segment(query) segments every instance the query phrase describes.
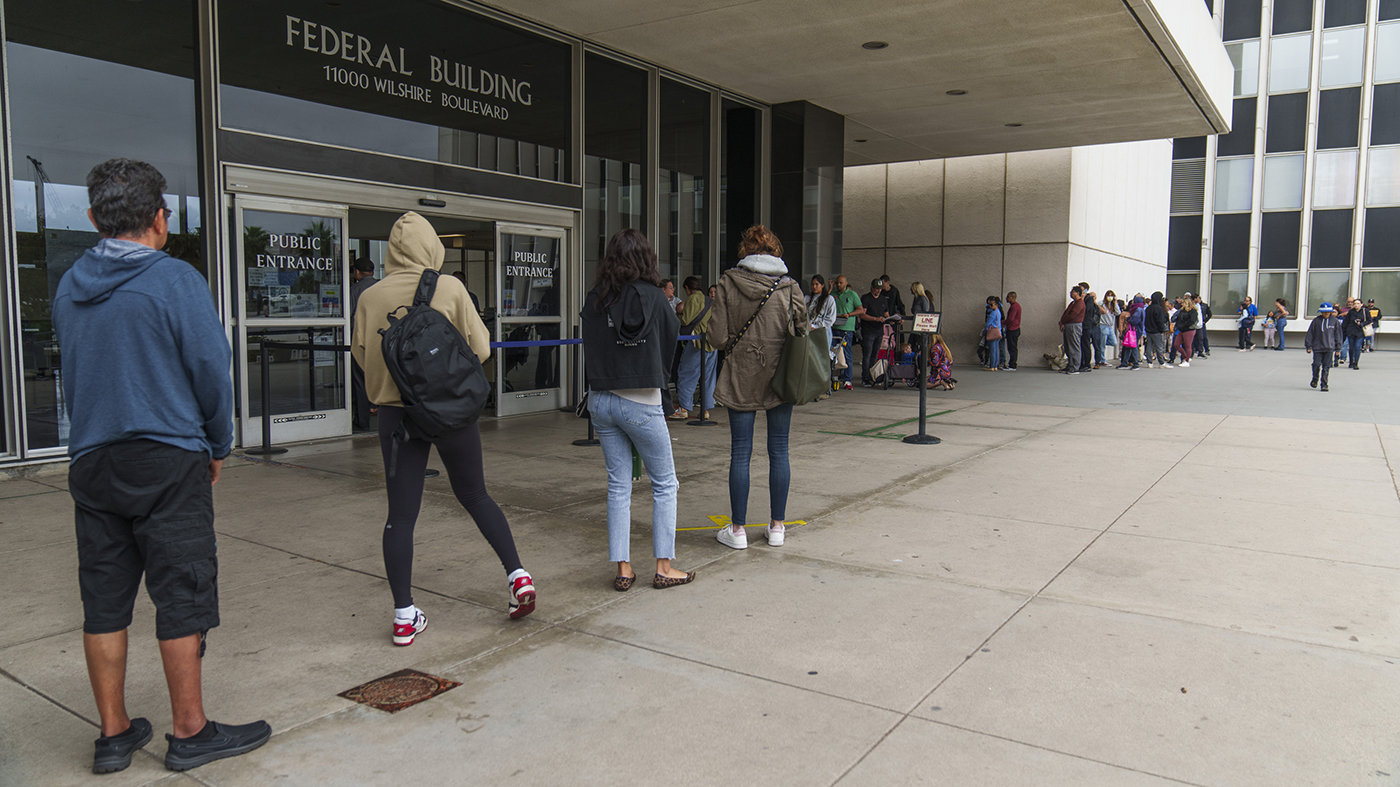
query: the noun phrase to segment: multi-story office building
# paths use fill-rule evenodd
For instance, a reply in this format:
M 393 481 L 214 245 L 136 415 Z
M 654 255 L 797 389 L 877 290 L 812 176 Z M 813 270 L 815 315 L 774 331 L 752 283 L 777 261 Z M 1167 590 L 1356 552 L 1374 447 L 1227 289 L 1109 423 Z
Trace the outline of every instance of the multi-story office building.
M 1175 139 L 1173 147 L 1170 235 L 1166 281 L 1169 293 L 1204 292 L 1217 316 L 1235 314 L 1244 296 L 1253 297 L 1262 315 L 1280 298 L 1285 299 L 1291 312 L 1306 318 L 1323 302 L 1344 302 L 1349 295 L 1375 299 L 1384 316 L 1400 316 L 1400 0 L 1217 0 L 1213 14 L 1234 67 L 1232 121 L 1229 134 Z M 1383 322 L 1378 346 L 1386 346 L 1393 323 Z M 1292 322 L 1289 332 L 1306 330 L 1305 319 Z

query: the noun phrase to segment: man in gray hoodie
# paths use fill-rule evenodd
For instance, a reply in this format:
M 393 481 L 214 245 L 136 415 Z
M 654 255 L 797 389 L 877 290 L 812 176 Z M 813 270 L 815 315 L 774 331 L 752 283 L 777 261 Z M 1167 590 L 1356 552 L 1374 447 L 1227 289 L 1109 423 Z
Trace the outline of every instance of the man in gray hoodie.
M 1333 354 L 1340 347 L 1342 340 L 1342 326 L 1335 316 L 1333 304 L 1324 302 L 1318 309 L 1318 315 L 1311 323 L 1305 337 L 1304 344 L 1306 352 L 1312 355 L 1312 372 L 1311 387 L 1318 388 L 1320 377 L 1321 391 L 1328 391 L 1328 374 L 1333 362 Z

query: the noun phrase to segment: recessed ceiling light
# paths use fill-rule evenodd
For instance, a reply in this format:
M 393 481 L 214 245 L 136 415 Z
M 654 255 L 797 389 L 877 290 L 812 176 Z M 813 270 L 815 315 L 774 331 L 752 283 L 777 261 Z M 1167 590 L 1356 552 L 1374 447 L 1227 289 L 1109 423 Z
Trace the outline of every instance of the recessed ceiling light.
M 868 141 L 867 139 L 854 139 L 853 142 L 858 143 L 864 143 Z
M 959 89 L 947 90 L 945 94 L 952 96 L 959 96 L 964 95 L 968 92 L 965 90 Z
M 882 41 L 870 41 L 862 44 L 862 48 L 869 50 L 880 50 L 888 47 L 889 43 Z
M 1022 123 L 1008 123 L 1004 125 L 1009 128 L 1017 128 L 1023 125 Z

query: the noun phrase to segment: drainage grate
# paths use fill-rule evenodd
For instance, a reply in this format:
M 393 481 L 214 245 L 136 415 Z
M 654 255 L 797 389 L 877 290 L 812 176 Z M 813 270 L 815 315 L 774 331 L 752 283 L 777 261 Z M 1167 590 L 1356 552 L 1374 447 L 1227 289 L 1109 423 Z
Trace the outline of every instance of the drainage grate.
M 410 669 L 404 669 L 376 679 L 341 693 L 337 696 L 391 713 L 395 713 L 419 703 L 460 685 L 459 683 Z

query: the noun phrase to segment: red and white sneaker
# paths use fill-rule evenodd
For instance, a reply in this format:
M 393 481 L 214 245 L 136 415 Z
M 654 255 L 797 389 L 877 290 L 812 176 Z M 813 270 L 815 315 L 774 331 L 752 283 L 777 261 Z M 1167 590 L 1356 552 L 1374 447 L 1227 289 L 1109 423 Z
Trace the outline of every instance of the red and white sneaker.
M 534 611 L 536 603 L 536 590 L 531 576 L 522 568 L 512 572 L 508 578 L 510 593 L 509 618 L 514 619 L 520 619 L 530 614 Z
M 413 621 L 408 623 L 401 622 L 395 619 L 393 629 L 393 643 L 397 646 L 406 646 L 412 644 L 417 634 L 425 630 L 427 625 L 426 618 L 422 611 L 417 610 Z

